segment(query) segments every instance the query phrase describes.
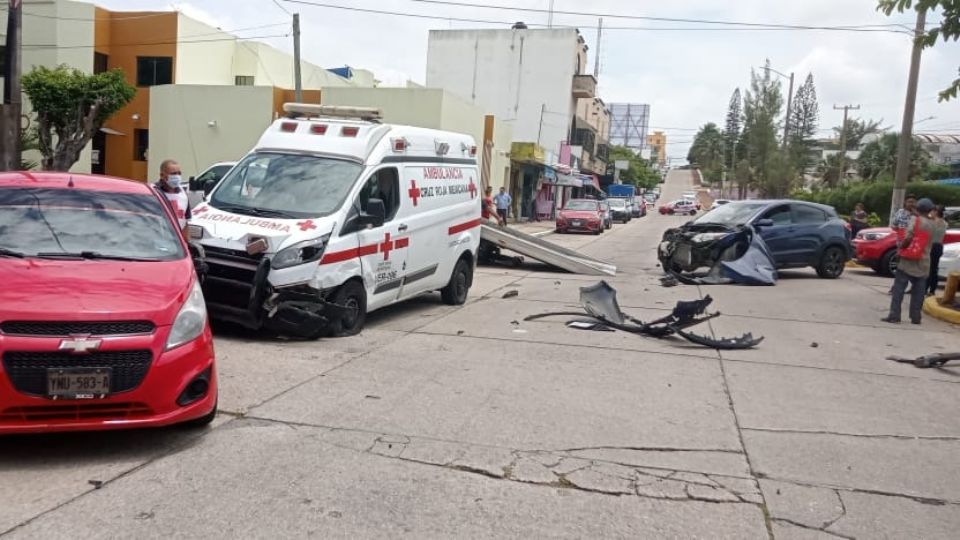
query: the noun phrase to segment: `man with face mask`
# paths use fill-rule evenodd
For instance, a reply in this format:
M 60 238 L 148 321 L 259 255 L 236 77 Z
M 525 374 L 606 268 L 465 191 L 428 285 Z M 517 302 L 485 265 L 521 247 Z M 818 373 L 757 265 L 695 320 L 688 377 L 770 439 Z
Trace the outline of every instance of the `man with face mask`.
M 192 218 L 187 193 L 181 186 L 182 176 L 180 165 L 174 159 L 165 159 L 160 166 L 160 180 L 154 185 L 166 198 L 178 220 L 179 225 L 185 238 L 187 237 L 187 226 L 188 220 Z

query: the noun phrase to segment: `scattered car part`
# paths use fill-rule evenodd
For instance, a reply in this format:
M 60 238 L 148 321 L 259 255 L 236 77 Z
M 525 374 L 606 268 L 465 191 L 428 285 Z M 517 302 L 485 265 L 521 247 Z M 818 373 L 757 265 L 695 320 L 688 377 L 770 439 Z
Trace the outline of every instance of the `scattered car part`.
M 915 358 L 909 358 L 897 356 L 888 356 L 887 359 L 895 362 L 912 364 L 916 367 L 921 368 L 926 368 L 939 367 L 943 366 L 946 362 L 954 360 L 960 360 L 960 352 L 952 352 L 950 353 L 938 353 L 926 355 Z
M 720 312 L 706 313 L 708 306 L 714 301 L 709 295 L 700 300 L 686 301 L 679 301 L 669 315 L 647 323 L 621 312 L 616 296 L 616 290 L 603 280 L 596 284 L 580 288 L 580 303 L 585 313 L 581 312 L 551 312 L 528 316 L 523 320 L 530 321 L 553 316 L 576 316 L 582 318 L 568 322 L 568 326 L 583 328 L 583 322 L 593 322 L 600 326 L 642 335 L 659 338 L 676 335 L 696 344 L 720 350 L 745 349 L 754 347 L 762 341 L 764 337 L 754 338 L 750 332 L 738 337 L 726 338 L 714 338 L 689 332 L 686 329 L 720 316 Z M 589 318 L 583 319 L 584 313 Z
M 750 285 L 774 285 L 777 278 L 775 262 L 767 245 L 752 226 L 746 225 L 734 228 L 710 224 L 699 226 L 689 224 L 682 227 L 666 230 L 658 250 L 658 256 L 664 270 L 681 282 L 688 284 L 719 284 L 734 283 Z M 705 267 L 710 269 L 706 272 L 696 272 Z

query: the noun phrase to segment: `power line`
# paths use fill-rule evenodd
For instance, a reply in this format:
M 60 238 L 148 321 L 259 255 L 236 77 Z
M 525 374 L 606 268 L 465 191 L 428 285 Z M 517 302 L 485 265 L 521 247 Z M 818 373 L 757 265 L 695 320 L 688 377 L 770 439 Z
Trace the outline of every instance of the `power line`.
M 288 15 L 292 15 L 292 13 L 285 8 L 278 0 L 272 0 L 274 4 Z
M 526 12 L 533 13 L 549 13 L 596 18 L 600 17 L 607 18 L 664 22 L 709 24 L 718 25 L 767 28 L 810 30 L 841 30 L 845 31 L 878 30 L 891 27 L 903 27 L 898 23 L 859 25 L 820 26 L 773 23 L 765 23 L 686 18 L 660 17 L 606 13 L 550 10 L 497 5 L 492 5 L 442 0 L 409 0 L 413 2 L 451 6 Z
M 140 46 L 151 45 L 162 45 L 192 43 L 202 43 L 219 42 L 270 38 L 289 37 L 289 33 L 283 34 L 241 37 L 234 36 L 229 38 L 210 39 L 202 40 L 178 40 L 170 41 L 148 42 L 117 44 L 109 44 L 106 46 L 113 47 Z M 94 48 L 95 45 L 56 46 L 54 45 L 23 45 L 22 49 L 37 49 L 48 50 Z
M 775 26 L 766 26 L 725 28 L 709 27 L 690 27 L 686 28 L 666 27 L 643 27 L 639 26 L 603 27 L 607 30 L 645 31 L 758 31 L 797 30 L 822 30 L 872 32 L 904 33 L 906 31 L 881 28 L 876 28 L 792 26 L 783 25 Z M 515 21 L 485 19 L 447 16 L 384 10 L 340 5 L 304 0 L 281 0 L 284 2 L 316 7 L 363 13 L 368 13 L 422 19 L 510 26 L 514 25 Z M 526 23 L 531 27 L 547 27 L 547 25 L 535 23 Z M 576 28 L 576 26 L 564 25 L 553 25 L 554 28 Z M 488 7 L 477 4 L 477 7 Z M 712 24 L 723 24 L 718 21 Z M 425 0 L 410 0 L 414 1 L 427 1 Z

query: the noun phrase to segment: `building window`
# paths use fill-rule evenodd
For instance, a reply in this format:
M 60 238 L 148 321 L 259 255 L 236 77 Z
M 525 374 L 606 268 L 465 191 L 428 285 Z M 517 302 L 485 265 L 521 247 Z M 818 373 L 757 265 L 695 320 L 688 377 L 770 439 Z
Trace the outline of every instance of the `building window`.
M 235 78 L 235 86 L 254 86 L 254 76 L 238 75 Z
M 133 159 L 136 161 L 147 161 L 148 156 L 149 138 L 149 130 L 145 129 L 134 129 L 134 154 Z
M 5 60 L 6 61 L 5 49 L 5 45 L 0 45 L 0 77 L 1 79 L 6 72 Z
M 137 86 L 142 87 L 169 84 L 173 83 L 172 74 L 173 61 L 171 57 L 137 57 Z
M 108 71 L 108 55 L 101 53 L 94 53 L 94 73 L 97 74 L 102 73 Z

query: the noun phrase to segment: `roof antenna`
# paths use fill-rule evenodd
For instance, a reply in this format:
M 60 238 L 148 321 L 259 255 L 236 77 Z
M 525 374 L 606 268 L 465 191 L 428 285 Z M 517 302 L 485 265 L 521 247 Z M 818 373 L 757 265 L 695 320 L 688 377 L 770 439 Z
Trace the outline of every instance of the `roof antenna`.
M 72 174 L 69 178 L 68 182 L 67 187 L 75 187 L 74 184 L 72 176 Z

